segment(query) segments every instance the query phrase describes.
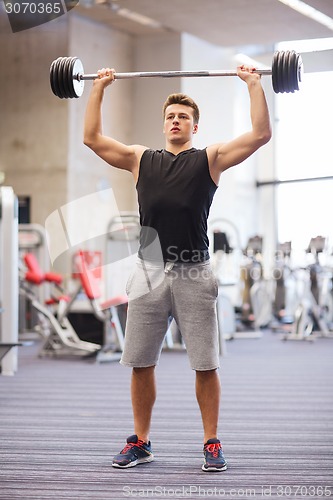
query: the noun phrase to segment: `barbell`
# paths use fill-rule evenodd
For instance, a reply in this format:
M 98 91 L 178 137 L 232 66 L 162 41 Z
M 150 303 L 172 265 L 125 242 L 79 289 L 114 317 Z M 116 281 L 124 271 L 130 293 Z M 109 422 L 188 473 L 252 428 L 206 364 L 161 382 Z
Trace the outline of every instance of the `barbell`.
M 60 98 L 78 98 L 83 94 L 85 80 L 93 80 L 99 77 L 97 74 L 85 74 L 81 60 L 76 57 L 60 57 L 52 62 L 50 69 L 50 82 L 53 93 Z M 299 84 L 302 80 L 303 66 L 301 56 L 294 51 L 276 51 L 273 56 L 272 69 L 259 69 L 254 72 L 262 75 L 271 75 L 273 89 L 275 93 L 292 93 L 296 90 L 299 90 Z M 145 78 L 149 77 L 166 78 L 189 77 L 237 76 L 236 70 L 221 70 L 205 71 L 175 71 L 143 72 L 115 73 L 115 79 Z

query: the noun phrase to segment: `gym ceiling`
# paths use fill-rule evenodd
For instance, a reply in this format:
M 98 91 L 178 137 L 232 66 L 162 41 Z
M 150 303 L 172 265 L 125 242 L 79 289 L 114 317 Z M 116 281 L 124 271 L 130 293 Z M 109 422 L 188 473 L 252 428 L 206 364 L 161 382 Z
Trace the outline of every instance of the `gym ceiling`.
M 80 0 L 80 4 L 75 9 L 80 14 L 134 35 L 151 34 L 160 31 L 186 32 L 213 44 L 226 47 L 232 47 L 255 46 L 254 53 L 258 53 L 272 47 L 275 43 L 282 41 L 333 37 L 333 29 L 295 10 L 280 0 L 116 0 Z M 333 20 L 333 0 L 305 0 L 299 5 L 313 7 Z M 151 25 L 129 19 L 133 13 L 145 16 L 141 21 L 156 21 Z

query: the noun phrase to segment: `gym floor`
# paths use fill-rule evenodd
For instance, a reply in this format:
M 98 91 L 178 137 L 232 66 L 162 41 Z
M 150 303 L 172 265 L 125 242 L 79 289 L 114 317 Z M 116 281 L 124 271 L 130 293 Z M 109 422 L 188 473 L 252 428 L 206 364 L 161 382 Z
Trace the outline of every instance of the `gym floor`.
M 200 416 L 194 393 L 194 374 L 189 367 L 185 351 L 164 351 L 157 371 L 158 395 L 154 413 L 151 438 L 156 461 L 127 470 L 111 468 L 111 459 L 123 446 L 126 437 L 132 433 L 132 418 L 128 395 L 131 371 L 115 362 L 98 364 L 92 359 L 37 359 L 39 344 L 21 346 L 19 352 L 19 370 L 15 377 L 2 377 L 0 387 L 0 432 L 1 438 L 0 461 L 0 498 L 4 500 L 29 499 L 76 499 L 103 500 L 128 498 L 293 498 L 302 499 L 306 497 L 319 498 L 332 495 L 333 367 L 329 346 L 333 340 L 320 338 L 313 342 L 282 342 L 277 334 L 265 332 L 263 338 L 255 340 L 235 340 L 227 343 L 228 355 L 221 360 L 222 397 L 220 427 L 220 436 L 230 468 L 224 473 L 210 474 L 202 472 L 202 436 Z

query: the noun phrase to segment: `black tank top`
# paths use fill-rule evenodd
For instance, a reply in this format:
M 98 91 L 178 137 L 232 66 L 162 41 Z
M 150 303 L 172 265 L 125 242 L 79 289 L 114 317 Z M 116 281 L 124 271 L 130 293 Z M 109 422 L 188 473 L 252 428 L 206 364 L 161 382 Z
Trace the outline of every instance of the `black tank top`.
M 156 236 L 158 235 L 163 261 L 180 262 L 200 262 L 209 259 L 207 229 L 207 220 L 211 204 L 217 187 L 210 175 L 206 149 L 200 150 L 193 148 L 175 155 L 165 150 L 146 150 L 142 156 L 137 187 L 141 227 L 139 257 L 150 260 L 159 260 L 158 251 L 156 253 Z

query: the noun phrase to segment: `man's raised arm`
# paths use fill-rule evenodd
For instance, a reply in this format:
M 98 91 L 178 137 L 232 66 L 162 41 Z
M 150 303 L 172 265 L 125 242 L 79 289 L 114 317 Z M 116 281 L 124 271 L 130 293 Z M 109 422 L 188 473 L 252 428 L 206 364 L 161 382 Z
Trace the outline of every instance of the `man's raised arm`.
M 237 68 L 239 77 L 247 83 L 250 100 L 250 112 L 252 129 L 244 134 L 226 143 L 216 144 L 207 148 L 211 171 L 216 179 L 220 173 L 229 168 L 242 162 L 250 156 L 258 149 L 269 141 L 271 137 L 271 130 L 269 113 L 265 96 L 260 80 L 260 75 L 253 72 L 254 68 L 242 66 Z
M 94 151 L 95 153 L 112 166 L 130 171 L 136 177 L 140 158 L 143 152 L 146 148 L 142 146 L 128 146 L 110 137 L 103 135 L 102 128 L 102 115 L 101 111 L 104 92 L 107 86 L 111 85 L 114 80 L 114 70 L 104 68 L 98 71 L 99 77 L 94 80 L 92 89 L 89 98 L 86 110 L 84 125 L 84 144 Z

